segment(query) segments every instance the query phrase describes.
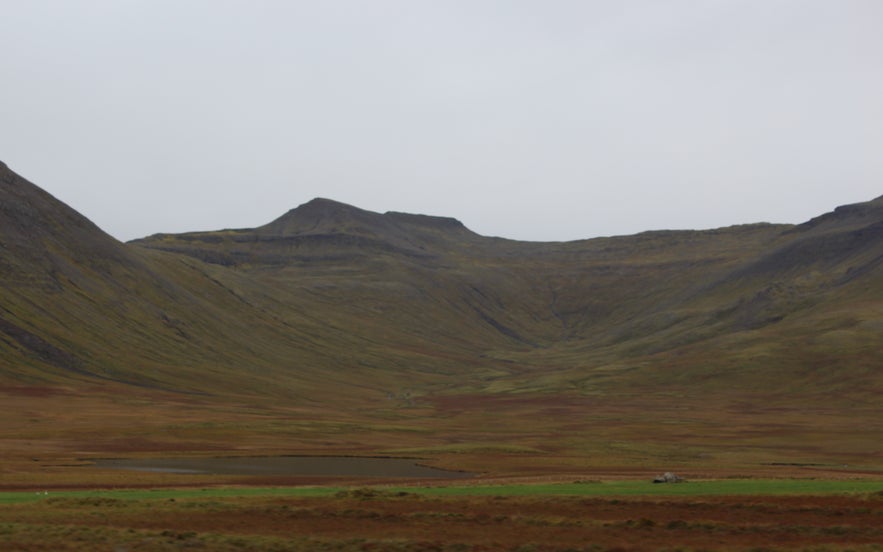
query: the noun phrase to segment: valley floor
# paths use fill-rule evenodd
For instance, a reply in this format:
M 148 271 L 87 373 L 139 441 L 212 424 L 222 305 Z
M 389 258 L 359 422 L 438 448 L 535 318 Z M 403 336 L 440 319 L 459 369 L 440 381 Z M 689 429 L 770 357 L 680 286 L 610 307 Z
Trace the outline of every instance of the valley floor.
M 64 492 L 26 503 L 0 504 L 0 547 L 6 550 L 33 551 L 160 551 L 183 550 L 243 551 L 539 551 L 678 550 L 830 550 L 883 551 L 883 496 L 880 492 L 854 495 L 597 497 L 585 496 L 437 496 L 400 491 L 362 488 L 324 496 L 190 496 L 131 499 L 65 496 Z
M 181 550 L 244 551 L 413 551 L 736 550 L 828 550 L 883 551 L 883 472 L 878 444 L 883 431 L 873 405 L 856 405 L 853 419 L 823 403 L 810 409 L 803 404 L 716 402 L 713 406 L 689 397 L 671 402 L 635 394 L 629 398 L 527 395 L 445 397 L 399 404 L 342 403 L 336 410 L 316 400 L 273 404 L 253 396 L 218 398 L 140 391 L 136 394 L 54 388 L 0 388 L 0 550 L 133 552 Z M 236 457 L 281 455 L 395 456 L 417 458 L 432 466 L 477 473 L 477 479 L 420 483 L 428 486 L 399 489 L 406 481 L 131 472 L 94 467 L 95 458 Z M 692 482 L 662 493 L 646 481 L 667 470 L 692 480 L 720 480 L 714 493 L 701 494 L 703 483 Z M 613 494 L 592 494 L 611 482 L 626 485 Z M 774 490 L 759 480 L 791 481 Z M 253 493 L 254 488 L 286 489 L 284 493 Z M 813 481 L 814 491 L 794 488 L 801 481 Z M 112 489 L 143 489 L 143 495 L 118 493 Z M 643 490 L 627 486 L 645 481 Z M 874 420 L 857 426 L 854 419 Z

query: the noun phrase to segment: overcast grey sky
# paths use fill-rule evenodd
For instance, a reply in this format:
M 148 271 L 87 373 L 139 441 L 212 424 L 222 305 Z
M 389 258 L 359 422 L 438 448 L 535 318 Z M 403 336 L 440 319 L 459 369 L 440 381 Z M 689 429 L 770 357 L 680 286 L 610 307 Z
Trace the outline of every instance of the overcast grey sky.
M 153 233 L 258 226 L 315 197 L 326 197 L 376 211 L 394 210 L 456 217 L 481 234 L 533 240 L 565 240 L 670 228 L 708 228 L 748 222 L 800 222 L 838 206 L 883 195 L 883 0 L 87 0 L 0 0 L 0 159 L 123 241 Z

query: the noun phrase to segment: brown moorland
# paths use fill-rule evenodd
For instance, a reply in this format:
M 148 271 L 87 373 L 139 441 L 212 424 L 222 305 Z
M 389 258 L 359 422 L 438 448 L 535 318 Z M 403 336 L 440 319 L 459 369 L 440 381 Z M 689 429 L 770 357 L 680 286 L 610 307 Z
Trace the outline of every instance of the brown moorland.
M 88 550 L 163 551 L 189 549 L 273 551 L 318 550 L 352 551 L 375 550 L 414 551 L 492 551 L 733 550 L 879 550 L 883 537 L 883 501 L 877 496 L 631 498 L 527 497 L 488 497 L 430 498 L 411 494 L 359 489 L 324 498 L 270 498 L 134 500 L 51 497 L 24 505 L 0 506 L 0 543 L 8 549 L 77 551 Z
M 478 236 L 454 219 L 397 213 L 374 213 L 328 200 L 311 200 L 261 228 L 153 236 L 124 245 L 70 208 L 0 164 L 0 487 L 191 483 L 192 476 L 162 474 L 126 474 L 88 469 L 90 459 L 112 456 L 339 454 L 419 457 L 434 465 L 497 477 L 567 477 L 589 473 L 646 477 L 668 469 L 700 474 L 846 477 L 881 474 L 883 423 L 879 405 L 883 379 L 883 198 L 840 208 L 800 225 L 755 224 L 702 231 L 663 231 L 562 243 L 530 243 Z

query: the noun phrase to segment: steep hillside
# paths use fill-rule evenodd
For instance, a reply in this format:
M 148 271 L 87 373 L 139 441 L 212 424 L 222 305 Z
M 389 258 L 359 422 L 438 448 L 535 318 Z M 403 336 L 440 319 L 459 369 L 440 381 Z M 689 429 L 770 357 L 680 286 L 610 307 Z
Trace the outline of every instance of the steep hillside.
M 0 208 L 3 214 L 0 262 L 3 272 L 0 305 L 0 378 L 19 383 L 112 382 L 198 394 L 247 391 L 299 396 L 333 388 L 338 395 L 350 382 L 363 383 L 351 377 L 361 363 L 380 362 L 365 338 L 331 324 L 311 305 L 233 272 L 184 257 L 120 244 L 80 215 L 4 167 L 0 176 Z M 395 353 L 387 350 L 387 356 L 395 365 Z

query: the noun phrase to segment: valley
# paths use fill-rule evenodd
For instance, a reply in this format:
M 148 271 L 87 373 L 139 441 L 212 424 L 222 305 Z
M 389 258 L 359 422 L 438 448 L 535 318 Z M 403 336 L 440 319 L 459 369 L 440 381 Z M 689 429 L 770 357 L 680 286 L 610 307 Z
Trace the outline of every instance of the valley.
M 673 230 L 567 242 L 521 242 L 477 235 L 454 219 L 397 213 L 375 213 L 326 199 L 311 200 L 262 227 L 152 236 L 120 244 L 70 208 L 3 166 L 0 181 L 0 366 L 2 486 L 99 484 L 120 476 L 79 470 L 90 458 L 141 456 L 355 455 L 421 457 L 434 466 L 496 476 L 600 473 L 644 475 L 667 469 L 722 475 L 881 473 L 883 428 L 878 402 L 883 386 L 883 198 L 839 208 L 797 226 L 761 223 L 708 230 Z M 132 480 L 161 483 L 170 476 L 143 474 Z

